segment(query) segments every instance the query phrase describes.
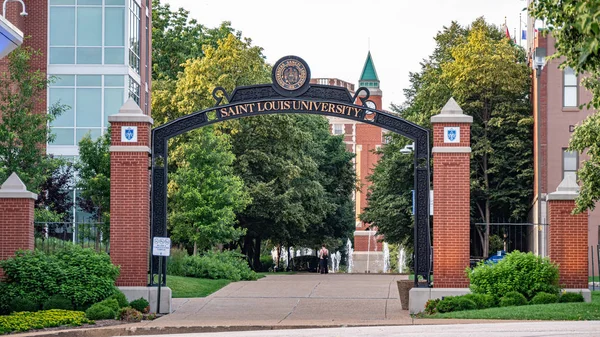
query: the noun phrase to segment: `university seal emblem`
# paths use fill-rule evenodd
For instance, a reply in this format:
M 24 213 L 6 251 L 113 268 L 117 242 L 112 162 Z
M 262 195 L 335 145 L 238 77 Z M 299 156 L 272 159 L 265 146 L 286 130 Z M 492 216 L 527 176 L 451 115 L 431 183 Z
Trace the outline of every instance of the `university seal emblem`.
M 134 135 L 134 130 L 131 128 L 127 128 L 125 131 L 125 138 L 130 141 L 133 139 Z
M 455 141 L 457 136 L 457 134 L 456 129 L 449 129 L 447 132 L 447 138 L 451 141 Z
M 272 77 L 275 90 L 286 96 L 295 96 L 304 93 L 308 88 L 310 77 L 310 71 L 307 64 L 300 58 L 295 56 L 286 56 L 277 61 L 273 69 Z

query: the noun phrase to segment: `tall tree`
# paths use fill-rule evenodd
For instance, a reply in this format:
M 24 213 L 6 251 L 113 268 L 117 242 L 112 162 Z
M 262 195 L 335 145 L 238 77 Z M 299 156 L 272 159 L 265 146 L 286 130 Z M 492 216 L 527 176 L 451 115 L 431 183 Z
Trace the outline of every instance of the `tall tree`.
M 110 217 L 110 156 L 109 149 L 111 141 L 110 131 L 95 140 L 91 139 L 90 135 L 86 135 L 79 143 L 79 158 L 76 167 L 79 178 L 77 182 L 77 187 L 82 190 L 77 201 L 78 206 L 83 210 L 91 214 L 96 221 L 104 221 L 106 224 L 105 233 L 107 234 L 109 215 Z
M 52 212 L 55 217 L 56 221 L 67 221 L 71 214 L 72 208 L 74 204 L 72 195 L 74 186 L 74 168 L 72 163 L 62 160 L 55 160 L 56 166 L 46 180 L 41 184 L 38 198 L 35 203 L 36 208 L 42 210 Z M 48 220 L 47 216 L 41 216 Z
M 592 93 L 592 99 L 587 104 L 587 108 L 600 109 L 600 24 L 598 19 L 600 15 L 600 0 L 588 0 L 584 1 L 570 0 L 539 0 L 532 3 L 531 12 L 533 16 L 546 22 L 549 32 L 556 40 L 555 46 L 556 51 L 552 58 L 564 57 L 562 65 L 571 67 L 579 74 L 586 74 L 582 81 L 583 86 Z M 593 210 L 600 199 L 600 150 L 600 118 L 596 112 L 585 120 L 582 124 L 575 128 L 570 145 L 570 149 L 587 154 L 588 158 L 578 172 L 578 178 L 582 184 L 581 192 L 576 201 L 576 212 L 582 212 L 589 209 Z
M 4 182 L 12 172 L 16 172 L 30 191 L 38 192 L 42 183 L 47 179 L 53 168 L 52 159 L 46 155 L 44 145 L 51 141 L 53 137 L 48 126 L 51 121 L 64 111 L 65 107 L 58 103 L 49 106 L 46 113 L 39 111 L 41 107 L 45 107 L 45 91 L 52 79 L 47 77 L 45 73 L 37 69 L 32 68 L 32 61 L 37 58 L 43 57 L 42 53 L 29 47 L 19 47 L 7 56 L 7 70 L 0 75 L 0 182 Z
M 176 172 L 172 174 L 169 184 L 170 211 L 169 218 L 171 236 L 176 240 L 188 240 L 194 244 L 194 253 L 213 247 L 217 244 L 237 241 L 244 231 L 234 227 L 237 212 L 242 211 L 251 200 L 244 188 L 242 180 L 234 174 L 233 163 L 235 157 L 231 151 L 231 145 L 228 140 L 228 136 L 224 134 L 215 135 L 211 127 L 206 127 L 191 132 L 189 141 L 179 146 L 171 154 L 171 160 L 177 167 Z

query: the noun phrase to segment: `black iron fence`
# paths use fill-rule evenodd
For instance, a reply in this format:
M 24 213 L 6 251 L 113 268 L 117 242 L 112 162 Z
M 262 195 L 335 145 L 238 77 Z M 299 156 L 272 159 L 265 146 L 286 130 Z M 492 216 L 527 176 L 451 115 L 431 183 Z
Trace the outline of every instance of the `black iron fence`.
M 35 248 L 48 252 L 65 247 L 67 245 L 78 245 L 85 248 L 91 248 L 97 251 L 102 251 L 109 252 L 109 229 L 108 224 L 101 222 L 34 222 Z
M 494 255 L 498 251 L 511 252 L 517 250 L 523 252 L 537 252 L 545 256 L 548 239 L 548 225 L 539 225 L 528 223 L 517 223 L 503 222 L 501 223 L 490 223 L 489 250 L 488 256 L 484 256 L 483 247 L 483 240 L 486 227 L 486 223 L 479 223 L 471 224 L 470 239 L 470 254 L 473 259 L 485 259 L 490 255 Z
M 591 245 L 589 248 L 589 260 L 588 258 L 589 264 L 590 286 L 591 290 L 595 291 L 596 290 L 600 290 L 600 245 Z

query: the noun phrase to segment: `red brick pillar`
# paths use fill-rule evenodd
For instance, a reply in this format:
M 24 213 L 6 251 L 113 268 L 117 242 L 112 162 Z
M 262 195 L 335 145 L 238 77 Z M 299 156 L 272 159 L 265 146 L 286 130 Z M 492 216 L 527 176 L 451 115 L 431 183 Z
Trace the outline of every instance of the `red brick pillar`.
M 17 250 L 34 250 L 34 202 L 37 198 L 36 194 L 27 191 L 25 186 L 16 173 L 12 173 L 0 188 L 0 261 L 12 257 Z M 5 275 L 0 267 L 0 280 Z
M 575 200 L 579 193 L 579 187 L 572 176 L 568 176 L 558 185 L 556 192 L 548 194 L 549 222 L 549 242 L 548 247 L 550 260 L 559 264 L 560 280 L 560 284 L 566 288 L 584 289 L 588 289 L 588 213 L 572 214 L 572 212 L 575 207 Z
M 150 185 L 149 174 L 150 132 L 153 121 L 149 116 L 144 115 L 139 106 L 130 98 L 120 109 L 118 114 L 107 117 L 111 125 L 112 138 L 110 150 L 111 160 L 111 172 L 110 253 L 113 264 L 121 266 L 120 275 L 116 283 L 119 286 L 148 286 L 148 271 L 150 212 Z
M 472 116 L 465 115 L 454 99 L 450 98 L 440 113 L 431 118 L 433 130 L 433 187 L 434 191 L 433 238 L 433 258 L 434 288 L 461 288 L 468 287 L 469 283 L 464 270 L 469 266 L 470 250 L 470 127 L 472 123 Z

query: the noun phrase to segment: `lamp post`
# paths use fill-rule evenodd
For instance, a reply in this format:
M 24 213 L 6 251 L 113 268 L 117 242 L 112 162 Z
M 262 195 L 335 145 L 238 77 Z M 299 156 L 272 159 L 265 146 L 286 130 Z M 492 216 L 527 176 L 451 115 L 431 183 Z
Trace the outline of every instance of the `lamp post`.
M 537 144 L 536 142 L 537 157 L 537 225 L 541 226 L 542 238 L 542 243 L 540 248 L 538 254 L 542 256 L 547 256 L 546 251 L 547 247 L 546 243 L 547 229 L 543 226 L 542 219 L 542 160 L 541 143 L 542 139 L 541 134 L 541 108 L 540 104 L 541 84 L 541 74 L 545 64 L 546 48 L 536 47 L 535 50 L 533 66 L 535 67 L 536 77 L 536 103 L 537 107 L 536 116 L 537 124 L 536 122 Z
M 12 2 L 17 2 L 21 3 L 22 7 L 22 12 L 19 14 L 22 16 L 27 16 L 27 13 L 25 9 L 25 3 L 21 0 L 4 0 L 3 5 L 3 14 L 0 18 L 0 58 L 4 57 L 22 44 L 24 35 L 19 29 L 9 22 L 6 18 L 6 7 L 7 3 Z

